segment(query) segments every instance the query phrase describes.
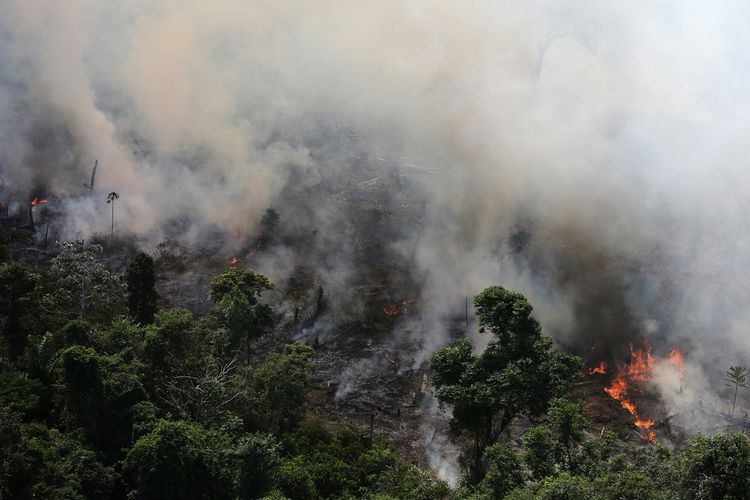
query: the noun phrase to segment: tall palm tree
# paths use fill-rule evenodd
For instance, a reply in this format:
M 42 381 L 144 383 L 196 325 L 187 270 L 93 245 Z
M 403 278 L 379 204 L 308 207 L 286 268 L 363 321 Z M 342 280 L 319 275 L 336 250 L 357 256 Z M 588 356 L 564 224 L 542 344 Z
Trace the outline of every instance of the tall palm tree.
M 726 373 L 725 377 L 726 385 L 731 387 L 733 385 L 735 389 L 734 393 L 733 406 L 731 415 L 733 416 L 735 410 L 737 397 L 739 387 L 747 388 L 747 371 L 744 367 L 736 366 L 732 366 Z
M 113 242 L 114 228 L 114 204 L 115 200 L 119 199 L 119 194 L 115 192 L 110 192 L 107 197 L 107 203 L 112 205 L 111 210 L 111 233 L 110 244 L 114 243 Z

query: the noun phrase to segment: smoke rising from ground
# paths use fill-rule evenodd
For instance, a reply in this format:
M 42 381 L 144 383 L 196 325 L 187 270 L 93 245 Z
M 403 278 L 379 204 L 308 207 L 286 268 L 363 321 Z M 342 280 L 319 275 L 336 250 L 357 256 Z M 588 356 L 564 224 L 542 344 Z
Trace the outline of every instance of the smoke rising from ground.
M 286 219 L 320 229 L 310 240 L 349 256 L 357 252 L 353 241 L 337 240 L 336 195 L 367 189 L 365 171 L 412 186 L 425 213 L 420 223 L 389 235 L 383 250 L 401 254 L 419 277 L 423 328 L 403 335 L 419 336 L 427 354 L 449 338 L 436 318 L 461 308 L 462 297 L 495 282 L 527 293 L 544 327 L 559 343 L 585 352 L 593 345 L 615 362 L 627 353 L 627 344 L 649 336 L 657 349 L 680 343 L 698 360 L 717 345 L 731 345 L 736 363 L 746 363 L 750 347 L 747 312 L 750 242 L 746 229 L 749 188 L 745 109 L 750 91 L 745 2 L 660 1 L 655 3 L 560 1 L 459 2 L 445 1 L 342 2 L 136 1 L 119 5 L 82 0 L 0 0 L 0 173 L 7 191 L 29 195 L 54 188 L 79 194 L 95 159 L 100 161 L 96 197 L 74 196 L 64 199 L 76 234 L 106 231 L 109 222 L 104 193 L 119 191 L 117 224 L 154 245 L 179 221 L 183 243 L 198 244 L 217 232 L 256 234 L 264 210 L 275 205 Z M 348 258 L 331 262 L 320 272 L 346 289 L 360 263 Z M 295 261 L 281 250 L 266 260 L 271 269 Z M 307 195 L 331 202 L 312 208 L 300 200 Z

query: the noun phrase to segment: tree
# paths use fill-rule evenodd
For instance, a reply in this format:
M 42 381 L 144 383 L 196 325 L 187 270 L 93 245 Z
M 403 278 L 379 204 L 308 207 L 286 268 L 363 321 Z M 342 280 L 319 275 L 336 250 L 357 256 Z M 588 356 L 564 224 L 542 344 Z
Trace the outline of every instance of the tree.
M 478 483 L 484 476 L 483 453 L 520 414 L 538 415 L 543 413 L 552 397 L 566 393 L 580 364 L 579 358 L 552 350 L 551 339 L 542 335 L 539 323 L 531 316 L 532 307 L 520 293 L 508 291 L 498 285 L 485 290 L 475 298 L 474 303 L 482 330 L 489 330 L 494 336 L 483 353 L 474 356 L 469 339 L 461 339 L 434 354 L 431 361 L 433 383 L 437 390 L 437 398 L 441 404 L 451 406 L 453 410 L 452 426 L 456 431 L 468 433 L 472 438 L 473 457 L 470 461 L 470 482 Z
M 52 290 L 45 298 L 46 306 L 54 312 L 64 314 L 77 313 L 80 319 L 84 317 L 87 307 L 94 305 L 108 306 L 110 315 L 112 303 L 120 296 L 121 287 L 116 277 L 109 273 L 96 257 L 103 249 L 100 245 L 94 245 L 84 248 L 83 241 L 69 241 L 57 244 L 61 252 L 52 259 L 49 275 L 51 279 L 51 286 Z
M 123 465 L 124 474 L 132 490 L 130 496 L 134 498 L 160 500 L 193 498 L 198 499 L 232 498 L 232 489 L 231 472 L 227 466 L 227 448 L 226 437 L 216 432 L 208 430 L 198 425 L 181 421 L 174 422 L 161 420 L 154 430 L 139 439 L 128 452 Z
M 264 292 L 272 290 L 275 285 L 265 276 L 248 269 L 232 268 L 215 278 L 212 282 L 210 288 L 210 298 L 214 303 L 218 303 L 217 310 L 231 334 L 233 346 L 244 344 L 245 353 L 249 352 L 250 341 L 260 336 L 274 326 L 275 320 L 273 309 L 268 305 L 260 303 L 259 299 Z
M 280 445 L 272 435 L 259 433 L 245 435 L 239 441 L 233 452 L 233 456 L 238 465 L 235 482 L 235 488 L 239 498 L 260 498 L 271 489 L 276 472 L 281 463 L 280 452 Z
M 524 475 L 521 467 L 521 463 L 516 453 L 509 447 L 503 444 L 496 443 L 485 450 L 484 459 L 487 466 L 487 472 L 479 487 L 480 490 L 484 490 L 488 492 L 492 498 L 502 498 L 510 491 L 523 485 L 524 481 Z
M 529 429 L 524 436 L 523 446 L 524 448 L 524 461 L 533 478 L 539 480 L 553 474 L 555 464 L 552 434 L 549 428 L 543 425 L 538 425 Z
M 739 387 L 747 388 L 747 370 L 743 367 L 737 366 L 733 366 L 726 372 L 725 376 L 726 386 L 734 386 L 734 395 L 731 415 L 733 416 L 736 407 L 736 403 Z
M 713 436 L 699 436 L 678 452 L 675 458 L 677 469 L 677 481 L 676 488 L 681 498 L 700 499 L 740 499 L 747 498 L 750 491 L 750 443 L 747 437 L 737 431 Z
M 115 192 L 110 192 L 107 197 L 107 203 L 111 205 L 111 233 L 110 244 L 114 243 L 113 242 L 114 232 L 114 210 L 115 200 L 119 199 L 119 194 Z
M 143 252 L 138 252 L 131 261 L 126 272 L 126 279 L 128 295 L 128 306 L 131 317 L 138 323 L 145 325 L 152 323 L 157 309 L 157 305 L 158 295 L 155 288 L 155 281 L 156 279 L 153 259 L 147 254 Z
M 267 361 L 252 371 L 249 382 L 248 401 L 236 400 L 245 410 L 251 428 L 267 432 L 286 432 L 297 427 L 304 415 L 305 397 L 313 367 L 311 359 L 313 349 L 301 343 L 295 343 L 286 346 L 283 353 L 270 355 Z
M 167 381 L 161 394 L 162 400 L 182 418 L 189 419 L 203 425 L 211 425 L 219 422 L 231 403 L 242 395 L 243 388 L 236 383 L 236 368 L 237 356 L 226 361 L 212 357 L 206 357 L 203 368 L 195 371 L 184 365 L 178 367 L 172 379 Z
M 212 302 L 217 303 L 221 301 L 225 294 L 235 289 L 239 291 L 249 299 L 257 299 L 260 295 L 266 291 L 272 290 L 275 286 L 266 276 L 256 273 L 249 269 L 241 268 L 231 268 L 215 278 L 210 285 L 210 292 L 209 297 Z
M 0 264 L 0 330 L 6 343 L 9 358 L 14 361 L 21 355 L 29 332 L 30 317 L 36 309 L 37 303 L 33 294 L 39 287 L 40 281 L 40 275 L 29 272 L 21 263 L 13 262 Z
M 565 398 L 556 398 L 551 401 L 547 417 L 553 431 L 553 435 L 559 446 L 564 452 L 563 460 L 568 467 L 571 467 L 573 463 L 573 457 L 572 452 L 574 447 L 582 442 L 584 438 L 584 431 L 588 423 L 580 403 L 574 403 Z

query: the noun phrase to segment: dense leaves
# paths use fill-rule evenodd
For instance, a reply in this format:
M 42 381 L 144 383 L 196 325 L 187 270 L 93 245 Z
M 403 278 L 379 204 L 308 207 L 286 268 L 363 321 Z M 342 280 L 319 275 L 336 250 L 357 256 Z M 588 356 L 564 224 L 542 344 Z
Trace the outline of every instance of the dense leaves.
M 156 310 L 154 262 L 142 253 L 133 259 L 124 277 L 128 287 L 127 301 L 119 280 L 99 261 L 99 249 L 76 242 L 62 244 L 49 269 L 30 270 L 17 262 L 0 263 L 0 498 L 87 499 L 309 499 L 327 498 L 412 499 L 475 498 L 635 500 L 640 499 L 750 498 L 750 445 L 745 435 L 734 433 L 698 437 L 673 453 L 663 446 L 629 447 L 606 429 L 593 429 L 579 403 L 565 396 L 579 360 L 554 350 L 531 315 L 531 305 L 519 294 L 491 286 L 475 300 L 481 326 L 493 336 L 484 352 L 476 354 L 467 338 L 459 340 L 432 356 L 433 381 L 440 401 L 453 409 L 453 426 L 459 442 L 468 444 L 471 452 L 464 457 L 469 479 L 456 490 L 401 457 L 389 444 L 352 425 L 335 425 L 314 414 L 307 402 L 315 365 L 315 349 L 300 343 L 283 344 L 274 330 L 277 318 L 269 294 L 274 285 L 265 277 L 249 270 L 231 269 L 215 279 L 211 286 L 212 309 L 198 319 L 185 309 Z M 254 341 L 273 331 L 261 351 Z
M 138 252 L 129 264 L 125 277 L 127 286 L 128 296 L 128 307 L 131 317 L 137 322 L 143 324 L 149 324 L 153 322 L 157 307 L 158 295 L 155 288 L 155 282 L 156 278 L 153 259 L 147 254 L 143 252 Z
M 521 294 L 494 285 L 475 297 L 474 302 L 480 325 L 494 335 L 482 354 L 474 355 L 469 339 L 462 339 L 434 354 L 432 358 L 433 382 L 437 390 L 437 398 L 443 404 L 451 406 L 453 413 L 452 425 L 458 431 L 470 434 L 472 441 L 471 456 L 465 456 L 465 462 L 470 470 L 470 480 L 477 484 L 485 474 L 484 450 L 493 444 L 516 418 L 523 415 L 539 415 L 545 410 L 550 397 L 566 392 L 580 362 L 578 358 L 552 350 L 551 338 L 542 336 L 539 324 L 531 315 L 532 307 Z

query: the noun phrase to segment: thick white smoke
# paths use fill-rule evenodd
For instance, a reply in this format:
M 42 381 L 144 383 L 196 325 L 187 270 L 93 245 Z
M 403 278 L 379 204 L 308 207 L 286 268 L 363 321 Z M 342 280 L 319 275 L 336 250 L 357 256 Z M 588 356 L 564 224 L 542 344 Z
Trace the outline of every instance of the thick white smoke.
M 431 319 L 454 306 L 463 286 L 472 294 L 497 281 L 528 294 L 545 328 L 561 342 L 573 345 L 616 344 L 609 349 L 623 353 L 648 324 L 648 332 L 667 343 L 685 344 L 694 359 L 715 359 L 714 345 L 732 345 L 732 364 L 748 363 L 750 239 L 745 228 L 750 189 L 745 135 L 750 84 L 746 2 L 660 1 L 656 2 L 520 1 L 441 1 L 315 2 L 162 0 L 125 2 L 0 0 L 0 174 L 9 189 L 25 193 L 57 186 L 73 192 L 87 181 L 91 163 L 99 159 L 98 191 L 121 193 L 118 224 L 157 242 L 167 223 L 187 218 L 192 226 L 186 237 L 198 241 L 207 227 L 250 232 L 289 181 L 290 165 L 316 180 L 345 163 L 312 154 L 309 144 L 320 125 L 350 127 L 372 158 L 399 158 L 399 168 L 420 185 L 426 199 L 425 225 L 398 244 L 413 251 L 424 278 L 425 353 L 446 341 L 446 333 Z M 109 223 L 103 199 L 68 200 L 78 231 L 104 231 Z

